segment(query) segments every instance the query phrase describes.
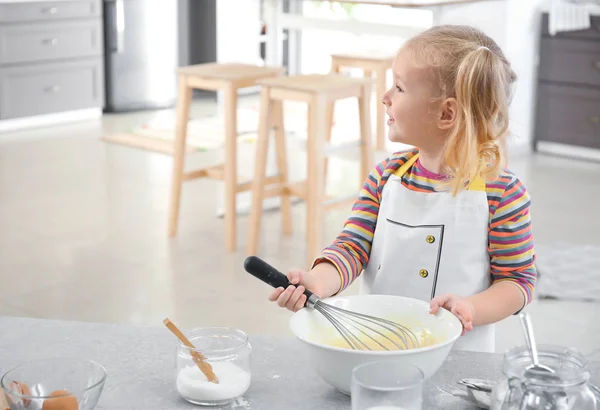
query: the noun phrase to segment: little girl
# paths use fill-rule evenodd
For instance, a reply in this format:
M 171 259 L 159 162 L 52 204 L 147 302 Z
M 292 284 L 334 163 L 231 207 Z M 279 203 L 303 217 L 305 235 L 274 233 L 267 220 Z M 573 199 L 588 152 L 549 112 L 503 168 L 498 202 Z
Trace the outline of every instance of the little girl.
M 292 286 L 275 289 L 268 299 L 295 312 L 305 305 L 305 287 L 323 298 L 338 294 L 356 279 L 362 277 L 362 291 L 367 293 L 399 295 L 430 301 L 432 314 L 442 306 L 455 314 L 463 324 L 463 336 L 456 343 L 456 349 L 490 352 L 495 350 L 494 323 L 518 312 L 531 301 L 536 275 L 530 216 L 530 199 L 524 186 L 515 175 L 505 168 L 504 140 L 508 129 L 508 109 L 512 86 L 516 77 L 502 51 L 492 39 L 476 29 L 463 26 L 436 26 L 407 41 L 399 51 L 393 65 L 394 85 L 382 98 L 387 109 L 390 140 L 407 144 L 418 148 L 395 153 L 375 167 L 365 182 L 342 232 L 314 263 L 310 271 L 292 270 L 287 274 Z

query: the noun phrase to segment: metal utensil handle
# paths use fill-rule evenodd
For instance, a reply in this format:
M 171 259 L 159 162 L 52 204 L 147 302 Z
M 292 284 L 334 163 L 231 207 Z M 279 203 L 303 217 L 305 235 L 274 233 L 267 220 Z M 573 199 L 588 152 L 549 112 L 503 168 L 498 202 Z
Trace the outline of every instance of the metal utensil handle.
M 530 320 L 529 315 L 522 311 L 519 315 L 523 329 L 525 334 L 526 342 L 531 353 L 533 365 L 537 367 L 539 364 L 538 354 L 533 331 Z
M 282 287 L 285 289 L 291 285 L 286 275 L 285 275 L 272 266 L 267 263 L 263 260 L 256 256 L 251 256 L 245 259 L 244 266 L 245 270 L 252 275 L 275 288 Z M 307 298 L 307 303 L 313 294 L 311 291 L 305 290 L 304 294 Z

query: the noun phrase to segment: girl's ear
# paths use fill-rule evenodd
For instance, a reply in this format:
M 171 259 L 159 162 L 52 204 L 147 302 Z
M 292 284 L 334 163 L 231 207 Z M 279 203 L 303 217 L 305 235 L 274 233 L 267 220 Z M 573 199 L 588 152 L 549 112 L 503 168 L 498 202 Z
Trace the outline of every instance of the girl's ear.
M 458 115 L 458 106 L 457 102 L 455 98 L 448 98 L 443 101 L 440 105 L 439 111 L 439 115 L 437 120 L 439 129 L 449 129 L 453 127 L 457 119 Z

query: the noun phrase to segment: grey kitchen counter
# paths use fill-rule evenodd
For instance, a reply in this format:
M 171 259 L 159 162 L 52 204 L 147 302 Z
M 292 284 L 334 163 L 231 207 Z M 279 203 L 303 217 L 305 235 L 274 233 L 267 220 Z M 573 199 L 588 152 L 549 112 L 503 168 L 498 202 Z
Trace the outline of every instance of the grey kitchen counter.
M 91 359 L 100 363 L 106 368 L 108 375 L 104 391 L 97 407 L 98 410 L 143 410 L 198 409 L 199 407 L 188 403 L 179 396 L 174 387 L 176 338 L 162 323 L 154 327 L 147 327 L 7 317 L 0 317 L 0 374 L 21 363 L 51 357 L 71 357 Z M 310 367 L 306 359 L 307 355 L 301 343 L 293 338 L 276 338 L 249 335 L 253 349 L 252 360 L 252 385 L 246 394 L 229 408 L 254 410 L 279 409 L 350 409 L 350 399 L 320 380 Z M 499 375 L 502 355 L 462 352 L 452 352 L 438 373 L 425 384 L 423 408 L 428 410 L 477 409 L 467 399 L 454 396 L 466 390 L 456 382 L 463 378 L 495 379 Z

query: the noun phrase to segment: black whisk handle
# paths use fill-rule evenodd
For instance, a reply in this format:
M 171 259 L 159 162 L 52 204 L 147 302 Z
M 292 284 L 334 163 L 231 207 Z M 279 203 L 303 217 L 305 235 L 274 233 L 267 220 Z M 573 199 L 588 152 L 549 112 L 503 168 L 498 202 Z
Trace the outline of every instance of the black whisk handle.
M 285 275 L 263 260 L 256 256 L 251 256 L 246 258 L 244 265 L 245 270 L 252 275 L 275 288 L 281 287 L 286 288 L 291 285 L 286 275 Z M 305 290 L 304 294 L 306 295 L 307 299 L 312 296 L 312 292 Z

